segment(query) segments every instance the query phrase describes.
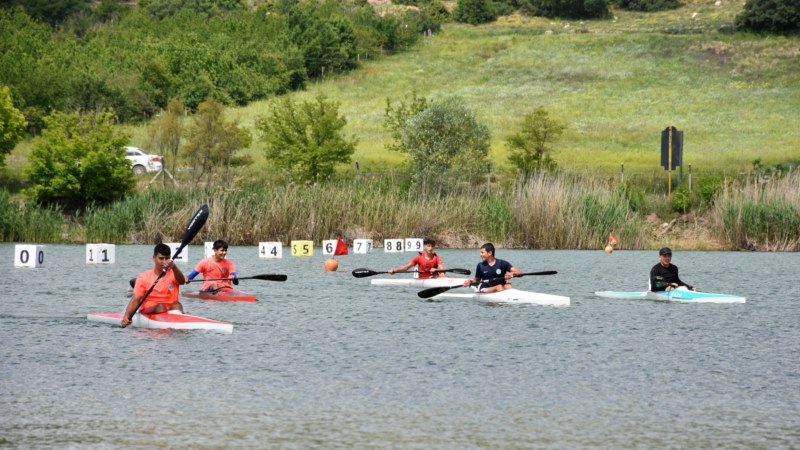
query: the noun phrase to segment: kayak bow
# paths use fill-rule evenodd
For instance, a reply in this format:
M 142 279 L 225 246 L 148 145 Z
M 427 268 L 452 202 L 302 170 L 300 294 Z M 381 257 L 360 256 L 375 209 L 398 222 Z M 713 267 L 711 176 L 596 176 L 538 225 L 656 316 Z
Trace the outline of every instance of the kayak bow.
M 177 311 L 172 311 L 168 312 L 155 314 L 143 314 L 136 312 L 133 317 L 131 325 L 135 327 L 159 329 L 201 329 L 232 333 L 233 329 L 233 324 L 214 320 L 201 317 L 183 314 Z M 90 313 L 86 315 L 88 321 L 120 325 L 122 320 L 123 314 L 105 313 Z

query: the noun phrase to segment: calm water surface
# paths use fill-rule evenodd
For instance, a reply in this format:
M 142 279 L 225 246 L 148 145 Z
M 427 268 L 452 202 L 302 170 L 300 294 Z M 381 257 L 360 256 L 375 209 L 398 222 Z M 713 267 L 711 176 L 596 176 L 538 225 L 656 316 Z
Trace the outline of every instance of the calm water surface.
M 657 262 L 656 252 L 548 251 L 498 250 L 498 255 L 526 271 L 557 270 L 559 275 L 515 279 L 515 288 L 571 296 L 571 307 L 557 308 L 531 305 L 497 306 L 465 301 L 425 302 L 417 298 L 416 290 L 369 286 L 370 278 L 356 279 L 349 272 L 359 266 L 381 271 L 408 262 L 412 254 L 375 254 L 341 256 L 339 272 L 324 273 L 322 255 L 306 258 L 258 259 L 256 247 L 231 247 L 229 254 L 241 276 L 285 272 L 290 279 L 283 283 L 244 279 L 239 287 L 259 295 L 258 303 L 222 303 L 183 299 L 186 312 L 235 323 L 234 334 L 126 329 L 85 321 L 87 312 L 121 312 L 128 299 L 128 280 L 151 265 L 151 246 L 117 246 L 116 265 L 86 266 L 83 245 L 48 245 L 43 269 L 13 268 L 14 245 L 0 246 L 0 263 L 5 264 L 0 310 L 0 447 L 312 448 L 613 448 L 800 448 L 800 312 L 796 286 L 800 253 L 675 252 L 674 263 L 680 267 L 682 278 L 702 290 L 747 296 L 747 304 L 680 304 L 602 299 L 592 295 L 595 290 L 643 290 L 651 266 Z M 475 269 L 478 250 L 441 250 L 446 266 Z M 191 246 L 186 272 L 197 262 L 203 247 Z

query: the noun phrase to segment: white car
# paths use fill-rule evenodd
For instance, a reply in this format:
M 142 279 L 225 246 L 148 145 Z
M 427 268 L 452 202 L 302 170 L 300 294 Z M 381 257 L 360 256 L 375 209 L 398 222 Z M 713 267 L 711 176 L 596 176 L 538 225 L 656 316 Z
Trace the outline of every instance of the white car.
M 127 146 L 125 147 L 126 153 L 126 158 L 131 161 L 133 173 L 139 175 L 149 172 L 159 172 L 162 168 L 162 158 L 158 155 L 148 154 L 136 147 Z

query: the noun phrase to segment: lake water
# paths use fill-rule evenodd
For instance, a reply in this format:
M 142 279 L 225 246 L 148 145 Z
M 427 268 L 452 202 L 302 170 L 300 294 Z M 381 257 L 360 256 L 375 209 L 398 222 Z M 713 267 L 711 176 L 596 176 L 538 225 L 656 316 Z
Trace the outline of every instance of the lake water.
M 800 311 L 796 285 L 800 275 L 800 253 L 674 252 L 683 279 L 701 290 L 747 296 L 746 304 L 681 304 L 596 298 L 595 290 L 642 290 L 658 254 L 653 251 L 568 251 L 498 250 L 498 255 L 525 271 L 558 270 L 558 275 L 514 279 L 517 288 L 572 297 L 570 308 L 529 305 L 488 305 L 471 301 L 421 302 L 414 289 L 371 287 L 369 278 L 355 279 L 349 272 L 359 266 L 381 271 L 409 262 L 411 254 L 374 253 L 339 257 L 339 272 L 325 273 L 322 255 L 305 258 L 286 256 L 279 260 L 259 259 L 256 247 L 231 247 L 229 253 L 241 276 L 269 273 L 287 273 L 286 283 L 244 279 L 238 287 L 258 295 L 258 303 L 226 303 L 183 299 L 187 313 L 235 323 L 234 334 L 126 329 L 86 321 L 87 312 L 121 312 L 128 299 L 128 280 L 151 265 L 152 246 L 117 246 L 115 265 L 86 265 L 83 245 L 47 245 L 44 268 L 13 268 L 14 244 L 1 244 L 0 263 L 5 264 L 0 315 L 0 447 L 313 448 L 547 448 L 709 448 L 800 448 Z M 476 268 L 478 250 L 439 250 L 447 267 Z M 186 273 L 198 261 L 203 246 L 190 246 Z

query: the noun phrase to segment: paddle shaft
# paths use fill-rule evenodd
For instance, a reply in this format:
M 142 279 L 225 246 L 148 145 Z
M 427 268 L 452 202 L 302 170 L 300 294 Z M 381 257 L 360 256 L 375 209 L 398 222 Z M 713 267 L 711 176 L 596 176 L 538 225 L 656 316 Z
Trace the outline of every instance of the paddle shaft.
M 435 269 L 428 271 L 397 271 L 393 272 L 394 274 L 401 273 L 435 273 L 439 272 L 443 273 L 447 272 L 451 272 L 463 275 L 469 275 L 472 273 L 466 269 L 459 269 Z M 352 270 L 353 276 L 359 278 L 367 277 L 376 275 L 381 274 L 388 274 L 393 273 L 388 271 L 374 271 L 370 269 L 362 268 Z
M 456 288 L 465 287 L 462 283 L 461 285 L 457 285 L 446 287 L 436 287 L 423 290 L 418 293 L 419 298 L 429 298 Z M 552 275 L 557 274 L 557 271 L 541 271 L 539 272 L 535 272 L 514 274 L 512 278 L 516 278 L 533 275 Z M 468 286 L 471 286 L 487 281 L 492 281 L 505 280 L 505 277 L 499 277 L 495 278 L 487 279 L 476 282 L 473 279 Z
M 238 280 L 253 279 L 263 280 L 270 281 L 286 281 L 288 278 L 288 276 L 283 274 L 263 274 L 259 275 L 244 277 L 237 277 Z M 233 280 L 233 278 L 206 278 L 208 279 L 191 280 L 187 280 L 187 283 L 195 282 L 214 281 L 220 281 Z
M 209 209 L 207 205 L 204 205 L 199 208 L 187 226 L 182 238 L 180 245 L 171 258 L 173 260 L 179 256 L 182 251 L 203 227 L 209 215 Z M 130 322 L 133 316 L 141 307 L 156 285 L 164 276 L 167 272 L 169 268 L 163 268 L 155 281 L 140 300 L 134 309 L 130 312 L 126 318 Z

